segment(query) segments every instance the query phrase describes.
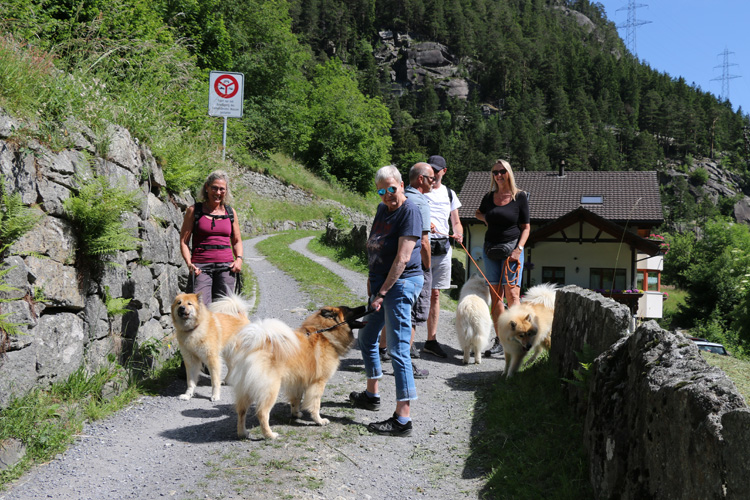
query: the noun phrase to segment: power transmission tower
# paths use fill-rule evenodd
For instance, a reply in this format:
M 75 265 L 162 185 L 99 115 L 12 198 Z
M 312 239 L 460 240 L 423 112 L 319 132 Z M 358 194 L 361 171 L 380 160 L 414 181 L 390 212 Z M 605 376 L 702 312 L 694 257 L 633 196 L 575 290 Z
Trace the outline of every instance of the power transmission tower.
M 714 68 L 722 68 L 722 75 L 723 76 L 711 79 L 711 81 L 722 81 L 722 88 L 720 97 L 724 100 L 729 100 L 729 82 L 731 79 L 740 78 L 740 75 L 731 75 L 729 72 L 729 66 L 738 66 L 737 64 L 729 63 L 729 55 L 734 53 L 725 48 L 723 52 L 717 55 L 723 56 L 723 64 L 715 66 Z
M 636 4 L 634 0 L 629 0 L 627 6 L 616 10 L 616 12 L 623 10 L 628 10 L 628 15 L 627 22 L 621 25 L 618 25 L 617 28 L 626 28 L 626 46 L 633 54 L 637 56 L 636 32 L 636 28 L 645 24 L 651 23 L 651 21 L 637 19 L 637 9 L 643 7 L 649 7 L 645 4 Z

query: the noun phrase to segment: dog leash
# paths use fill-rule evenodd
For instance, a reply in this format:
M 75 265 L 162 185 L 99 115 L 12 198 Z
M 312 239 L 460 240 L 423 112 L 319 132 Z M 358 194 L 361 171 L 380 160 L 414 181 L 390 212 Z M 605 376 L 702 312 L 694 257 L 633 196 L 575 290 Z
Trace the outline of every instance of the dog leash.
M 504 267 L 503 271 L 504 277 L 508 285 L 513 286 L 517 286 L 520 279 L 520 273 L 515 272 L 516 275 L 514 279 L 509 279 L 508 276 L 509 273 L 513 274 L 514 272 L 510 267 L 510 263 L 509 258 L 505 259 Z
M 502 299 L 496 289 L 492 285 L 476 261 L 468 250 L 461 241 L 456 240 L 461 246 L 480 274 L 488 285 L 492 294 L 493 294 L 496 300 L 495 304 L 491 307 L 491 315 L 497 304 L 503 304 Z M 510 265 L 507 258 L 505 261 L 505 267 L 504 271 L 506 272 L 505 276 L 507 283 L 516 286 L 520 277 L 520 273 L 512 282 L 507 279 L 507 273 Z M 444 236 L 455 239 L 455 235 L 446 235 L 437 231 L 434 233 Z
M 321 333 L 332 330 L 342 325 L 361 318 L 375 311 L 368 303 L 364 313 L 358 316 L 340 322 L 333 325 L 332 326 L 317 330 L 313 332 L 307 332 L 306 335 L 309 336 L 315 334 Z

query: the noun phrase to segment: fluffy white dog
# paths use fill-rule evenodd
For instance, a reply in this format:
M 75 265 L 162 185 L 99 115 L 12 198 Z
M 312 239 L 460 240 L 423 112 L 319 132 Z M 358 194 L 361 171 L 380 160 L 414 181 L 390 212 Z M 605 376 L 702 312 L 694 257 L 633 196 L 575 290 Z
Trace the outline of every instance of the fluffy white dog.
M 488 343 L 491 337 L 492 321 L 489 306 L 491 300 L 489 286 L 480 275 L 474 274 L 462 287 L 456 312 L 456 324 L 457 336 L 464 353 L 463 363 L 468 365 L 471 351 L 474 353 L 475 363 L 481 363 L 482 350 Z

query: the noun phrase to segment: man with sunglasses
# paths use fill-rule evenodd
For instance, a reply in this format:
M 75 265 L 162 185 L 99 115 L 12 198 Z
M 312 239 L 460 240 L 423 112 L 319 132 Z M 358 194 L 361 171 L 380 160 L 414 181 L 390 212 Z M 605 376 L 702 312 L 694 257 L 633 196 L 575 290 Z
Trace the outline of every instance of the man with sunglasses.
M 423 226 L 420 252 L 424 277 L 424 284 L 421 292 L 412 309 L 412 333 L 410 354 L 412 358 L 419 358 L 420 356 L 414 345 L 416 327 L 427 321 L 430 308 L 431 284 L 431 260 L 430 235 L 431 221 L 429 203 L 424 194 L 431 191 L 435 177 L 431 167 L 428 163 L 420 162 L 412 166 L 409 173 L 410 185 L 405 188 L 405 196 L 419 207 Z M 426 378 L 429 374 L 428 370 L 420 369 L 412 362 L 414 378 Z
M 431 267 L 432 287 L 429 314 L 427 321 L 427 339 L 422 350 L 442 358 L 447 358 L 446 354 L 436 339 L 440 308 L 440 290 L 450 288 L 451 280 L 451 267 L 452 249 L 449 242 L 450 223 L 453 231 L 453 237 L 457 242 L 462 243 L 463 229 L 457 212 L 461 205 L 455 192 L 442 184 L 442 179 L 446 173 L 447 167 L 445 159 L 438 155 L 434 155 L 429 158 L 427 163 L 431 166 L 435 177 L 431 191 L 424 194 L 427 198 L 430 206 L 431 223 L 433 228 L 430 236 L 431 240 Z

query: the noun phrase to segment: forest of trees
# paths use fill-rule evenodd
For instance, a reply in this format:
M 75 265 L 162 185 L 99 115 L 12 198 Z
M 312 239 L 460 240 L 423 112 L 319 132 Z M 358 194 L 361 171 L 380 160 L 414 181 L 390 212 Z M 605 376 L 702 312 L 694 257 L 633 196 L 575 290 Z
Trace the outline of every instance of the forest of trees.
M 562 159 L 573 170 L 655 169 L 665 157 L 712 156 L 717 150 L 730 156 L 727 165 L 744 173 L 748 156 L 742 137 L 743 127 L 748 125 L 748 117 L 740 110 L 734 113 L 730 104 L 679 79 L 652 69 L 627 52 L 613 24 L 604 17 L 602 6 L 585 0 L 567 1 L 533 0 L 389 0 L 374 2 L 367 0 L 290 0 L 294 31 L 318 58 L 327 58 L 333 45 L 337 56 L 359 71 L 362 92 L 380 95 L 391 111 L 394 161 L 405 165 L 416 156 L 441 153 L 453 167 L 450 180 L 460 187 L 466 171 L 484 168 L 497 157 L 506 157 L 518 168 L 533 170 L 555 169 Z M 468 101 L 452 100 L 437 94 L 429 85 L 398 98 L 391 96 L 383 73 L 375 73 L 370 47 L 377 42 L 376 28 L 408 33 L 415 39 L 443 42 L 458 58 L 473 88 Z M 589 33 L 563 12 L 563 8 L 575 9 L 587 16 L 597 27 Z M 478 104 L 485 102 L 498 106 L 501 112 L 488 118 L 481 115 Z M 379 76 L 380 86 L 371 84 Z
M 100 73 L 121 74 L 121 86 L 147 77 L 133 68 L 154 72 L 154 79 L 170 79 L 169 71 L 187 72 L 196 86 L 207 79 L 207 70 L 239 71 L 246 75 L 246 112 L 241 126 L 232 129 L 242 147 L 255 152 L 281 151 L 304 162 L 309 168 L 362 192 L 373 169 L 391 161 L 403 166 L 432 154 L 443 154 L 452 166 L 449 181 L 459 187 L 468 171 L 485 168 L 496 157 L 508 158 L 516 168 L 531 170 L 555 169 L 562 160 L 570 170 L 655 169 L 665 157 L 728 155 L 725 165 L 745 175 L 748 154 L 741 135 L 749 116 L 688 83 L 652 69 L 629 53 L 600 5 L 584 0 L 250 0 L 238 3 L 209 0 L 114 0 L 1 0 L 4 29 L 49 52 L 71 66 L 90 60 Z M 430 83 L 397 96 L 392 93 L 389 71 L 378 67 L 373 54 L 382 29 L 408 34 L 414 39 L 445 43 L 471 86 L 469 100 L 447 98 Z M 169 110 L 183 126 L 195 126 L 206 102 L 181 100 Z M 190 59 L 159 65 L 164 52 L 177 46 L 189 52 Z M 580 11 L 593 22 L 594 30 L 579 25 L 564 9 Z M 481 102 L 496 106 L 500 111 L 488 117 L 479 112 Z

